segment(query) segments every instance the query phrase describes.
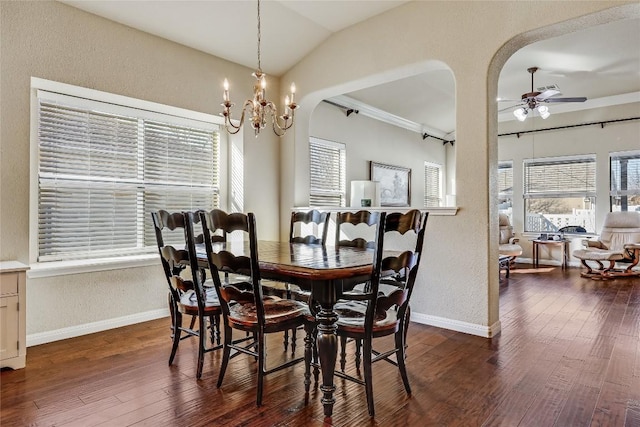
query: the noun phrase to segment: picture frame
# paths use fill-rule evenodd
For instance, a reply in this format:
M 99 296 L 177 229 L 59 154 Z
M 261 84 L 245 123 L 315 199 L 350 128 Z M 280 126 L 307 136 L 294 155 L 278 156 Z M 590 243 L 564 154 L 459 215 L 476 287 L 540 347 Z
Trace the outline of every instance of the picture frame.
M 380 188 L 380 204 L 383 208 L 387 206 L 394 207 L 408 207 L 411 203 L 410 194 L 411 196 L 411 169 L 403 167 L 386 164 L 373 161 L 370 161 L 370 180 L 379 182 Z

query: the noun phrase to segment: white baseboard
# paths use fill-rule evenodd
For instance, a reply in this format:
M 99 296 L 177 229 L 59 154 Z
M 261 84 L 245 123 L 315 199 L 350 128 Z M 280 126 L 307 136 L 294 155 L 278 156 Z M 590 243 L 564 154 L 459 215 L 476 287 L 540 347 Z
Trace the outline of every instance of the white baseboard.
M 411 315 L 411 321 L 422 324 L 433 326 L 465 333 L 482 337 L 489 338 L 496 336 L 501 331 L 501 324 L 499 320 L 492 325 L 488 326 L 476 324 L 424 314 L 412 312 Z
M 93 333 L 147 321 L 169 316 L 168 308 L 164 308 L 135 314 L 91 323 L 68 327 L 55 330 L 32 334 L 28 334 L 26 338 L 27 347 L 43 344 L 69 338 L 76 337 Z

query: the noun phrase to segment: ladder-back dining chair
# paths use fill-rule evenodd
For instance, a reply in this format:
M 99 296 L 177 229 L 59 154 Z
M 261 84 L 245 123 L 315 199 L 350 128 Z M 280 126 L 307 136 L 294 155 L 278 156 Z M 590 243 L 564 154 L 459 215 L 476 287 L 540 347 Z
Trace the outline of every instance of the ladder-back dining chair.
M 415 210 L 404 213 L 380 214 L 380 222 L 375 241 L 374 267 L 371 280 L 363 290 L 343 293 L 335 308 L 338 314 L 337 331 L 339 339 L 348 338 L 362 342 L 363 350 L 364 380 L 345 373 L 344 370 L 336 371 L 335 375 L 365 386 L 369 416 L 374 416 L 374 411 L 372 364 L 380 360 L 384 360 L 398 367 L 406 392 L 411 394 L 406 367 L 406 334 L 409 323 L 409 304 L 418 272 L 428 214 Z M 384 244 L 386 238 L 394 231 L 403 236 L 411 232 L 416 235 L 407 239 L 406 250 L 385 251 Z M 381 352 L 375 350 L 372 345 L 377 338 L 394 335 L 394 344 L 393 349 Z M 309 391 L 312 346 L 305 346 L 305 394 Z M 379 291 L 382 283 L 393 288 L 387 295 Z
M 185 338 L 198 337 L 198 356 L 196 378 L 201 378 L 205 353 L 220 348 L 220 332 L 219 323 L 222 311 L 215 291 L 212 287 L 206 288 L 204 284 L 205 275 L 201 273 L 197 260 L 194 237 L 185 213 L 180 212 L 172 213 L 162 210 L 151 213 L 159 252 L 163 268 L 169 289 L 169 301 L 172 324 L 172 348 L 169 360 L 169 366 L 173 363 L 180 341 Z M 183 316 L 191 316 L 192 320 L 190 326 L 183 326 Z M 209 330 L 211 343 L 207 344 L 207 330 Z M 172 233 L 171 242 L 164 240 Z M 199 325 L 195 329 L 195 319 Z M 178 234 L 182 234 L 182 238 L 178 238 Z
M 293 359 L 272 368 L 266 368 L 266 334 L 281 332 L 303 325 L 308 312 L 306 304 L 298 301 L 271 296 L 265 296 L 262 289 L 258 256 L 259 256 L 255 220 L 254 214 L 233 213 L 229 214 L 219 211 L 200 212 L 208 264 L 221 305 L 224 328 L 224 341 L 223 358 L 216 387 L 221 387 L 229 361 L 233 357 L 242 353 L 256 357 L 258 362 L 258 380 L 256 404 L 261 407 L 262 401 L 264 377 L 268 374 L 290 366 L 303 360 L 302 358 Z M 208 236 L 217 230 L 222 230 L 226 233 L 241 231 L 246 237 L 249 247 L 249 253 L 235 254 L 223 246 L 213 244 Z M 251 343 L 239 342 L 232 339 L 234 329 L 250 334 Z M 233 281 L 227 277 L 238 274 L 243 280 Z

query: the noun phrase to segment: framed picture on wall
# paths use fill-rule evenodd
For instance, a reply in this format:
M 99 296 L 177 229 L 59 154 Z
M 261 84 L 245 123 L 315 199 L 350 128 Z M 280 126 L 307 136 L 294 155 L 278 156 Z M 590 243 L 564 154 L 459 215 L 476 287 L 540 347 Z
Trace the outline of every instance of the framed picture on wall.
M 380 202 L 382 207 L 389 206 L 410 206 L 410 195 L 411 169 L 402 167 L 385 164 L 372 161 L 370 163 L 370 180 L 380 182 Z

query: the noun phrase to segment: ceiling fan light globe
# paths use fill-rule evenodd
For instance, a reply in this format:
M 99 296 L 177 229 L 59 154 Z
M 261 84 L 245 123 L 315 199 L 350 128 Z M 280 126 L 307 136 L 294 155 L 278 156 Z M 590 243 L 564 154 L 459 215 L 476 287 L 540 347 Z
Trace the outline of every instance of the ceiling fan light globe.
M 523 122 L 526 118 L 528 111 L 525 109 L 521 107 L 522 108 L 515 109 L 513 113 L 515 117 L 518 121 Z
M 541 118 L 544 119 L 548 118 L 550 115 L 550 113 L 547 106 L 541 105 L 537 107 L 537 110 Z

